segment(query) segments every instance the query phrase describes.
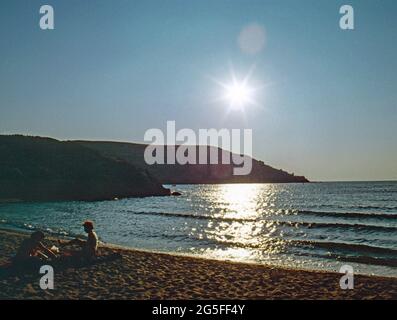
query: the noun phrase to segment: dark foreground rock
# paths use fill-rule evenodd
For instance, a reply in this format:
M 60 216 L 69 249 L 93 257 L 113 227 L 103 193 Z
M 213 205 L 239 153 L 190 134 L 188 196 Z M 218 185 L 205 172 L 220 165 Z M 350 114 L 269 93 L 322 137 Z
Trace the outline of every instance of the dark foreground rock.
M 125 161 L 112 159 L 104 156 L 98 152 L 80 145 L 69 142 L 61 142 L 54 139 L 37 137 L 15 136 L 0 136 L 0 201 L 42 201 L 65 200 L 83 200 L 87 201 L 104 200 L 109 200 L 117 198 L 169 195 L 170 191 L 162 187 L 161 183 L 148 172 Z

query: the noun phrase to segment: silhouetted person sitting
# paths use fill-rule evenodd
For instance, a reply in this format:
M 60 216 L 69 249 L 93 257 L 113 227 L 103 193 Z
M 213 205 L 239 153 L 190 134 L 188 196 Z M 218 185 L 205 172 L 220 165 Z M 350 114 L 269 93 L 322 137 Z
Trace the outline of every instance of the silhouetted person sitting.
M 69 251 L 65 256 L 71 256 L 76 259 L 82 261 L 89 262 L 96 258 L 97 254 L 98 243 L 98 239 L 97 235 L 94 230 L 93 222 L 89 221 L 85 221 L 83 224 L 84 230 L 88 235 L 88 237 L 86 241 L 79 239 L 74 239 L 62 245 L 77 245 L 82 247 L 81 250 L 75 251 Z
M 56 255 L 49 249 L 40 242 L 43 241 L 45 237 L 44 233 L 40 231 L 36 231 L 31 234 L 30 238 L 23 240 L 15 256 L 12 260 L 13 264 L 19 266 L 24 267 L 34 267 L 39 266 L 43 264 L 43 260 L 48 260 L 51 258 L 56 258 Z

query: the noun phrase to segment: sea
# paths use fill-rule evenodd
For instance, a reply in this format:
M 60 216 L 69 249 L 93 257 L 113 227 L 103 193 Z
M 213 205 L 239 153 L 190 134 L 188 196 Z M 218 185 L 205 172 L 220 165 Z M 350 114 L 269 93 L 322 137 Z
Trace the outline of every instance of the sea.
M 97 232 L 102 242 L 146 250 L 207 258 L 303 269 L 326 270 L 340 272 L 347 265 L 353 267 L 354 273 L 397 277 L 397 182 L 321 182 L 317 183 L 261 184 L 170 185 L 171 190 L 180 192 L 181 196 L 135 198 L 94 202 L 82 202 L 0 203 L 0 228 L 15 230 L 42 230 L 51 234 L 67 237 L 83 235 L 82 222 L 87 219 L 94 221 Z

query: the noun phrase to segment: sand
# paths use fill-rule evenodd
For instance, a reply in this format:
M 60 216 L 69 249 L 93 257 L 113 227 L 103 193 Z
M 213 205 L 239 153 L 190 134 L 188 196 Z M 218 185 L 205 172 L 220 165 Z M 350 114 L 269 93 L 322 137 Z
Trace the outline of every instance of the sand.
M 397 278 L 392 278 L 356 275 L 354 279 L 355 285 L 354 290 L 341 290 L 339 284 L 341 274 L 325 272 L 298 270 L 269 266 L 228 262 L 135 250 L 102 245 L 99 254 L 119 253 L 124 257 L 120 260 L 100 263 L 89 266 L 59 270 L 55 269 L 55 288 L 51 290 L 41 290 L 39 284 L 40 274 L 0 276 L 0 299 L 173 299 L 328 299 L 397 299 Z M 0 230 L 0 264 L 4 264 L 13 253 L 26 234 L 10 231 Z

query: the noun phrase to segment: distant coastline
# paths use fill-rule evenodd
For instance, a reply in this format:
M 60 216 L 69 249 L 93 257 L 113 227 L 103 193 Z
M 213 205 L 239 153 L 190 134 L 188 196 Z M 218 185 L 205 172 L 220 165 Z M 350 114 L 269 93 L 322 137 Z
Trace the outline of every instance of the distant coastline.
M 147 165 L 144 160 L 144 152 L 146 145 L 142 144 L 111 142 L 77 141 L 61 141 L 50 138 L 15 135 L 0 135 L 0 148 L 2 155 L 0 162 L 0 202 L 31 201 L 57 201 L 80 200 L 86 201 L 109 200 L 133 197 L 158 196 L 170 195 L 170 190 L 162 186 L 166 184 L 214 184 L 237 183 L 303 183 L 310 182 L 303 176 L 296 176 L 285 171 L 273 168 L 260 161 L 253 159 L 253 167 L 251 173 L 245 176 L 233 176 L 232 166 L 227 164 Z M 226 152 L 218 148 L 219 153 Z
M 123 160 L 139 168 L 146 170 L 159 180 L 163 184 L 214 184 L 237 183 L 305 183 L 310 182 L 306 177 L 287 172 L 281 169 L 277 169 L 267 165 L 262 161 L 252 158 L 252 169 L 250 174 L 241 176 L 233 174 L 233 165 L 220 163 L 216 164 L 188 164 L 184 165 L 176 164 L 159 164 L 149 165 L 144 162 L 144 152 L 147 146 L 146 144 L 120 142 L 98 141 L 70 141 L 96 151 L 102 155 L 117 160 Z M 219 148 L 206 146 L 189 146 L 196 149 L 197 156 L 204 147 L 208 156 L 213 151 L 218 154 L 218 160 L 224 156 L 231 157 L 232 153 Z M 198 158 L 196 163 L 199 163 Z

